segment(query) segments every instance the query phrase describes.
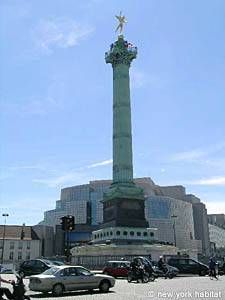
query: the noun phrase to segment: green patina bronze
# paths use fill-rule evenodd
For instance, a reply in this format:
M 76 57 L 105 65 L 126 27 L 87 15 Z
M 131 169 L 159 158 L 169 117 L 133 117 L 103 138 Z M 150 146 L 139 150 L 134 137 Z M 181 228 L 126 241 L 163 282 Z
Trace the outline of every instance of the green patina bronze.
M 113 182 L 110 189 L 104 196 L 104 201 L 106 200 L 118 198 L 137 199 L 144 199 L 143 190 L 135 185 L 133 181 L 133 171 L 132 148 L 131 110 L 130 99 L 130 85 L 129 70 L 132 60 L 136 58 L 137 54 L 137 48 L 125 41 L 123 36 L 119 35 L 117 41 L 111 45 L 110 51 L 105 54 L 106 63 L 111 63 L 113 68 Z

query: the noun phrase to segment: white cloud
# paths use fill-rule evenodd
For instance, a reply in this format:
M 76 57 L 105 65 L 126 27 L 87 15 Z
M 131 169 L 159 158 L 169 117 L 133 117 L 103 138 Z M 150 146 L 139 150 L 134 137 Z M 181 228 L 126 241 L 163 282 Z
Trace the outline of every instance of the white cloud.
M 223 177 L 214 177 L 202 179 L 187 182 L 184 184 L 193 185 L 198 185 L 215 186 L 225 186 L 225 176 L 221 176 Z
M 57 19 L 53 20 L 41 20 L 33 31 L 33 35 L 34 41 L 36 45 L 43 53 L 47 54 L 51 54 L 54 48 L 66 48 L 73 47 L 79 43 L 79 41 L 85 38 L 91 34 L 94 30 L 94 28 L 88 25 L 78 24 L 75 20 L 69 19 Z
M 66 185 L 76 185 L 83 184 L 88 181 L 90 180 L 86 175 L 80 172 L 76 171 L 72 172 L 68 172 L 63 174 L 59 176 L 55 176 L 50 178 L 38 179 L 33 179 L 32 181 L 35 183 L 43 184 L 48 186 L 49 187 L 53 188 L 57 187 L 60 188 Z
M 171 160 L 174 161 L 178 161 L 191 162 L 195 161 L 203 163 L 201 162 L 203 161 L 199 160 L 205 158 L 222 150 L 225 148 L 225 142 L 221 142 L 213 145 L 207 146 L 209 147 L 204 147 L 204 149 L 199 148 L 188 151 L 177 153 L 171 156 Z M 204 163 L 210 163 L 210 160 L 204 160 Z
M 207 209 L 207 213 L 210 214 L 219 214 L 224 213 L 225 215 L 225 201 L 221 202 L 223 201 L 203 201 L 205 204 Z
M 204 157 L 204 156 L 208 153 L 201 150 L 193 150 L 184 152 L 177 153 L 171 156 L 172 161 L 192 161 L 197 159 L 200 158 Z
M 92 164 L 86 167 L 89 168 L 93 168 L 106 165 L 112 164 L 113 160 L 111 159 L 107 160 L 106 160 Z

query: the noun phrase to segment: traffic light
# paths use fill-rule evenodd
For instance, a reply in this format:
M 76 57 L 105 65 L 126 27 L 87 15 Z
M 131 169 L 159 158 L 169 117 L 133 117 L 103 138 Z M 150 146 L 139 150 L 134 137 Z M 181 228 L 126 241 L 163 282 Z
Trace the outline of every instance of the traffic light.
M 67 231 L 67 216 L 63 216 L 62 218 L 61 216 L 61 228 L 63 231 Z
M 67 216 L 67 230 L 70 231 L 74 230 L 75 227 L 74 216 L 70 215 L 71 216 Z
M 63 231 L 70 231 L 74 230 L 75 224 L 74 216 L 70 215 L 66 215 L 68 216 L 63 216 L 61 219 L 61 227 Z

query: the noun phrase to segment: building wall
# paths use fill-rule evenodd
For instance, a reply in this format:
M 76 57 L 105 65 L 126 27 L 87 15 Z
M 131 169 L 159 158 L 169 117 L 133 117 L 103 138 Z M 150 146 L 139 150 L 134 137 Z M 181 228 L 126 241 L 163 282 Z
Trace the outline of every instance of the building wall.
M 225 214 L 212 214 L 208 215 L 208 222 L 213 225 L 216 225 L 217 226 L 225 229 Z
M 53 227 L 49 226 L 41 225 L 35 225 L 37 226 L 33 226 L 32 228 L 37 235 L 41 242 L 41 251 L 40 255 L 46 257 L 50 257 L 54 255 L 55 254 L 54 251 L 54 231 Z
M 144 189 L 146 199 L 145 204 L 145 212 L 146 218 L 149 223 L 150 227 L 159 227 L 159 236 L 162 241 L 174 242 L 173 223 L 170 215 L 177 215 L 175 222 L 177 241 L 178 246 L 184 248 L 189 247 L 194 245 L 195 235 L 194 223 L 192 205 L 191 201 L 199 202 L 199 199 L 193 195 L 186 195 L 184 186 L 169 186 L 163 187 L 155 185 L 153 181 L 149 178 L 138 178 L 134 180 L 136 184 Z M 88 224 L 89 222 L 93 225 L 98 225 L 102 223 L 103 219 L 103 206 L 102 201 L 104 193 L 109 187 L 111 183 L 111 180 L 99 180 L 95 181 L 92 181 L 88 184 L 66 188 L 61 190 L 61 198 L 57 202 L 57 209 L 46 212 L 43 224 L 55 226 L 55 224 L 60 224 L 60 217 L 67 214 L 75 213 L 75 222 L 79 224 Z M 90 213 L 86 212 L 84 203 L 90 204 L 91 208 Z
M 215 244 L 216 248 L 225 248 L 225 229 L 219 227 L 211 224 L 209 224 L 209 230 L 210 242 Z
M 210 254 L 210 248 L 209 235 L 209 231 L 207 215 L 207 211 L 205 205 L 202 203 L 194 203 L 192 204 L 193 208 L 194 228 L 195 234 L 196 239 L 201 240 L 202 240 L 202 253 L 207 256 L 211 255 Z
M 11 263 L 16 264 L 23 261 L 24 260 L 29 259 L 33 259 L 41 256 L 41 244 L 40 240 L 23 240 L 5 239 L 3 258 L 3 262 L 6 263 Z M 0 240 L 0 256 L 2 253 L 2 246 L 3 242 L 4 241 Z
M 175 226 L 176 244 L 178 248 L 184 249 L 188 249 L 193 246 L 193 242 L 195 239 L 194 226 L 192 206 L 190 203 L 169 197 L 163 196 L 151 196 L 146 198 L 146 208 L 145 206 L 146 217 L 150 227 L 157 227 L 159 236 L 162 241 L 173 242 L 174 244 L 174 237 L 173 222 L 175 222 Z M 174 215 L 178 217 L 172 218 L 170 217 Z
M 88 215 L 87 216 L 88 208 L 88 201 L 84 200 L 78 200 L 76 201 L 72 200 L 70 201 L 64 201 L 62 208 L 58 209 L 57 208 L 53 210 L 46 211 L 44 214 L 44 220 L 39 224 L 43 225 L 47 225 L 55 227 L 55 225 L 60 224 L 61 222 L 61 217 L 65 216 L 66 215 L 73 215 L 75 218 L 75 223 L 78 224 L 86 224 Z

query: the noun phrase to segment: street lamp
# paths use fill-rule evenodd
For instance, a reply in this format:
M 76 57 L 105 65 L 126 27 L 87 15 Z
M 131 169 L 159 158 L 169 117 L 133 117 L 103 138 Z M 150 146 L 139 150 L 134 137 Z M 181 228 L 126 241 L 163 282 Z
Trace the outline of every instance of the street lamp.
M 5 237 L 5 232 L 6 222 L 6 218 L 10 215 L 6 213 L 3 213 L 2 215 L 4 218 L 3 233 L 3 239 L 2 246 L 1 261 L 1 266 L 3 263 L 4 251 Z
M 175 220 L 177 217 L 177 215 L 172 215 L 171 217 L 173 220 L 173 226 L 174 240 L 174 244 L 176 248 L 176 235 L 175 224 Z

